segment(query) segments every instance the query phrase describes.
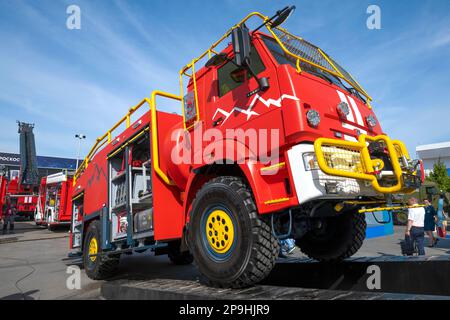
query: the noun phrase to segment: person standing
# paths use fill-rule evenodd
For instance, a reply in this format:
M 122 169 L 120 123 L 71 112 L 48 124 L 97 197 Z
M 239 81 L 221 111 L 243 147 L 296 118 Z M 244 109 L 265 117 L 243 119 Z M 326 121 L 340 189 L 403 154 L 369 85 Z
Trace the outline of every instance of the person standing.
M 405 238 L 409 238 L 412 243 L 416 242 L 418 247 L 418 255 L 425 255 L 424 242 L 424 233 L 425 211 L 424 207 L 418 207 L 418 202 L 416 198 L 411 198 L 407 201 L 410 207 L 408 210 L 408 222 L 406 228 L 405 234 Z
M 9 227 L 10 233 L 14 233 L 14 223 L 16 211 L 16 207 L 14 203 L 12 203 L 10 197 L 7 197 L 6 200 L 5 204 L 3 206 L 3 234 L 6 234 L 9 223 Z
M 438 220 L 437 215 L 437 213 L 435 209 L 431 204 L 429 200 L 425 200 L 424 203 L 426 207 L 425 206 L 425 211 L 424 230 L 427 235 L 428 235 L 430 242 L 429 248 L 430 246 L 430 248 L 435 246 L 438 240 L 438 239 L 434 237 L 435 226 Z

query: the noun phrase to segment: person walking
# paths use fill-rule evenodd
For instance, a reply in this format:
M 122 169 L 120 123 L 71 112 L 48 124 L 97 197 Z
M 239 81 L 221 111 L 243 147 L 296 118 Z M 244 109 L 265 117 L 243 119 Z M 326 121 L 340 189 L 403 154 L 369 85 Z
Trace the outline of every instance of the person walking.
M 424 207 L 418 207 L 418 202 L 416 198 L 411 198 L 408 200 L 408 204 L 410 207 L 408 210 L 408 222 L 406 228 L 405 235 L 405 239 L 411 241 L 412 243 L 416 242 L 418 249 L 418 255 L 425 255 L 424 242 L 424 233 L 425 211 Z
M 430 248 L 435 246 L 438 240 L 438 239 L 434 237 L 435 226 L 438 220 L 437 213 L 437 212 L 428 199 L 424 201 L 425 208 L 425 212 L 424 229 L 425 233 L 428 235 L 430 242 L 429 248 L 430 246 Z
M 6 234 L 9 223 L 9 229 L 10 233 L 14 233 L 14 223 L 16 211 L 16 207 L 14 203 L 13 204 L 10 198 L 11 197 L 6 197 L 6 201 L 2 208 L 3 210 L 3 234 Z
M 438 228 L 438 236 L 441 237 L 446 237 L 446 233 L 447 223 L 446 219 L 447 219 L 446 215 L 444 211 L 444 203 L 445 195 L 441 194 L 438 201 L 437 217 L 437 221 L 436 224 Z

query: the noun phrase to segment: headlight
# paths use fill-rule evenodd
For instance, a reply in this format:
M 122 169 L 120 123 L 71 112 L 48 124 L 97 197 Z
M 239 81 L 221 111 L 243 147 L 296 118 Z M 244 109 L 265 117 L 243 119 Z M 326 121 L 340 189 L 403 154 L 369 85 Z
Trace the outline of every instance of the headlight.
M 319 166 L 316 158 L 315 153 L 304 153 L 303 155 L 303 159 L 306 171 L 317 170 L 319 169 Z
M 340 102 L 337 107 L 337 111 L 340 117 L 343 118 L 347 118 L 347 117 L 350 113 L 350 109 L 348 104 L 345 102 Z
M 373 115 L 370 115 L 366 117 L 366 121 L 368 125 L 372 128 L 373 128 L 377 125 L 377 121 Z
M 320 123 L 320 115 L 317 110 L 312 109 L 310 110 L 308 110 L 307 115 L 306 113 L 308 123 L 313 127 L 317 127 Z

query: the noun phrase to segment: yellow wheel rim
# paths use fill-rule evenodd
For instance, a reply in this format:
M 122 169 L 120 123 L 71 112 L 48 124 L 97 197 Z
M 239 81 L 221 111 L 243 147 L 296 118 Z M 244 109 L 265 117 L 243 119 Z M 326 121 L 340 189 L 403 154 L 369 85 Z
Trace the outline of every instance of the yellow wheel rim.
M 98 252 L 98 244 L 96 238 L 92 238 L 90 241 L 89 246 L 89 255 L 90 255 L 89 259 L 93 262 L 95 262 L 97 257 L 98 256 L 95 256 Z M 93 254 L 94 256 L 92 256 Z
M 208 217 L 206 224 L 206 234 L 209 244 L 213 250 L 217 253 L 222 254 L 226 253 L 231 247 L 233 243 L 234 239 L 234 226 L 232 221 L 229 215 L 225 211 L 221 210 L 214 210 Z

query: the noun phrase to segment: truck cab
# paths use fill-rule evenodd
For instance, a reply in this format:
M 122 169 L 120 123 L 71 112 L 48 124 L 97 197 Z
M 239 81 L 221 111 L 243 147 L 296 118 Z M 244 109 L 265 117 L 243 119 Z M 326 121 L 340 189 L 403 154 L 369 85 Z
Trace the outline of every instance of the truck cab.
M 135 106 L 105 134 L 99 137 L 75 175 L 72 199 L 73 207 L 71 247 L 81 251 L 88 277 L 102 279 L 111 275 L 117 268 L 120 254 L 152 250 L 157 254 L 168 254 L 171 261 L 178 264 L 195 263 L 211 285 L 226 287 L 245 287 L 263 280 L 273 267 L 278 256 L 280 239 L 293 238 L 304 253 L 319 261 L 340 261 L 354 255 L 364 242 L 366 225 L 363 210 L 373 210 L 391 203 L 392 194 L 413 192 L 421 183 L 419 172 L 420 162 L 411 160 L 404 144 L 384 133 L 370 104 L 371 98 L 352 76 L 329 55 L 316 46 L 279 26 L 294 9 L 288 6 L 271 18 L 254 12 L 230 29 L 208 49 L 179 71 L 180 95 L 156 91 Z M 181 101 L 182 116 L 157 111 L 156 97 Z M 148 103 L 151 109 L 134 122 L 130 120 L 135 111 Z M 245 25 L 250 18 L 262 21 L 261 26 L 251 31 Z M 112 133 L 124 123 L 126 129 L 114 137 Z

